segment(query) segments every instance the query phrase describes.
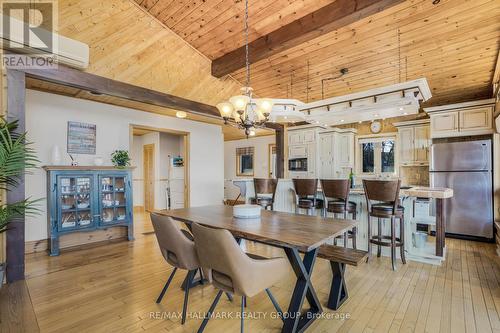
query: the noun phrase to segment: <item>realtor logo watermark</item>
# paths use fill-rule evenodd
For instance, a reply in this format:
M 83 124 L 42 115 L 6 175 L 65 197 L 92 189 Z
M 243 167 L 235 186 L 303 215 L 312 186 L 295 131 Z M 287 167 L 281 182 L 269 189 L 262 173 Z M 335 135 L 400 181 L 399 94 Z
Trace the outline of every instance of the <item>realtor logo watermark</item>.
M 1 6 L 1 22 L 0 26 L 2 39 L 2 66 L 14 69 L 49 69 L 57 67 L 57 61 L 56 57 L 58 44 L 58 39 L 55 34 L 57 23 L 57 0 L 0 0 Z

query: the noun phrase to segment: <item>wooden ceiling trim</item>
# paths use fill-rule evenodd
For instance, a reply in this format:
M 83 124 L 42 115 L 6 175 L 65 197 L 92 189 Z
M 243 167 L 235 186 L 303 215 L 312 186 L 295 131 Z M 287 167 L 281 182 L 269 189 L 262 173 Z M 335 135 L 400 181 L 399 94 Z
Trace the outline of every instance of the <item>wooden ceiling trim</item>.
M 405 0 L 359 0 L 354 2 L 350 0 L 338 0 L 326 6 L 253 41 L 248 45 L 251 50 L 249 61 L 252 63 L 267 58 L 272 55 L 279 53 L 329 32 L 350 24 L 403 2 Z M 238 69 L 242 68 L 245 64 L 244 60 L 245 48 L 241 47 L 228 53 L 212 62 L 212 74 L 217 77 L 220 77 L 231 73 Z

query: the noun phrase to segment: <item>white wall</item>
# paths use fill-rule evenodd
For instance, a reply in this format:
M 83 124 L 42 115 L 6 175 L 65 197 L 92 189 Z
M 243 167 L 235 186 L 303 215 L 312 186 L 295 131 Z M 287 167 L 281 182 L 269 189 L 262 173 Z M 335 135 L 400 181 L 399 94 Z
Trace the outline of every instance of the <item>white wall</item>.
M 271 135 L 239 140 L 229 141 L 224 141 L 224 168 L 225 190 L 225 197 L 231 199 L 235 199 L 239 192 L 239 189 L 233 185 L 230 180 L 243 177 L 236 177 L 236 148 L 247 147 L 254 147 L 254 178 L 269 178 L 269 144 L 275 144 L 275 135 Z
M 42 165 L 50 164 L 52 147 L 57 144 L 64 153 L 66 149 L 67 121 L 77 121 L 97 124 L 97 142 L 96 155 L 103 157 L 106 165 L 111 165 L 110 154 L 117 149 L 124 149 L 129 150 L 130 140 L 130 124 L 167 129 L 173 129 L 190 133 L 190 206 L 221 204 L 223 197 L 224 172 L 223 157 L 224 152 L 223 137 L 220 126 L 144 112 L 126 108 L 68 97 L 28 90 L 26 97 L 26 125 L 29 140 L 34 141 L 34 146 Z M 42 214 L 36 217 L 27 217 L 26 222 L 26 241 L 38 240 L 47 238 L 46 206 L 42 203 Z M 35 198 L 46 197 L 46 173 L 41 169 L 26 177 L 26 196 Z M 92 165 L 95 155 L 78 155 L 77 159 L 80 165 Z M 70 165 L 70 159 L 67 154 L 63 154 L 63 164 Z

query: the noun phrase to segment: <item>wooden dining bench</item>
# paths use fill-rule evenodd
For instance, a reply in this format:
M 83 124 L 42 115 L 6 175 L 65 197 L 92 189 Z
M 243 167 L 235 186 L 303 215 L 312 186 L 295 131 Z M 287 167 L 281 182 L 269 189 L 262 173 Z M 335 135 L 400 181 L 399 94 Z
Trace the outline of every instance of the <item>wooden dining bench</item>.
M 319 248 L 317 256 L 320 258 L 330 261 L 331 268 L 333 274 L 330 292 L 327 307 L 336 311 L 341 306 L 348 297 L 348 293 L 345 281 L 345 266 L 347 265 L 356 266 L 363 261 L 364 261 L 368 254 L 368 252 L 366 251 L 330 245 L 323 245 Z

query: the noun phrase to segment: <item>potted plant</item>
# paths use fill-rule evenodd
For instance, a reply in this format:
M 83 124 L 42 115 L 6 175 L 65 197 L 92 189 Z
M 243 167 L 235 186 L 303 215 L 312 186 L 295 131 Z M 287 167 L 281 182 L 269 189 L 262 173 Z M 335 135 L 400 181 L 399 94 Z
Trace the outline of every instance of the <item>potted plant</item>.
M 35 168 L 38 161 L 34 151 L 31 147 L 32 143 L 26 141 L 26 133 L 15 133 L 18 126 L 18 121 L 8 121 L 0 117 L 0 191 L 10 191 L 18 185 L 21 178 L 25 173 Z M 35 214 L 39 211 L 36 205 L 37 200 L 32 200 L 29 198 L 13 203 L 6 203 L 4 197 L 0 197 L 0 234 L 7 232 L 9 223 L 28 214 Z M 0 263 L 0 287 L 3 283 L 5 265 Z
M 124 167 L 130 166 L 130 161 L 131 159 L 127 150 L 115 150 L 111 155 L 111 160 L 114 166 L 115 166 L 119 168 L 126 168 Z

